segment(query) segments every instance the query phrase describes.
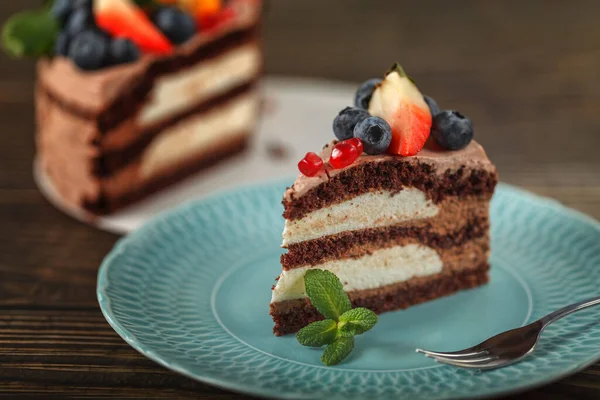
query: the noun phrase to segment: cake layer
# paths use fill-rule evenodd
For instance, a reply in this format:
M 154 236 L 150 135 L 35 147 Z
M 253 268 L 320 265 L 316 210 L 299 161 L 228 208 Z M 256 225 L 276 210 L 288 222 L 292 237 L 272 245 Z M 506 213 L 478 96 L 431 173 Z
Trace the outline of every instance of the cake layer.
M 104 136 L 101 142 L 102 151 L 95 165 L 94 175 L 106 177 L 114 175 L 133 160 L 137 159 L 152 142 L 166 130 L 192 116 L 197 117 L 203 115 L 216 109 L 240 96 L 256 91 L 256 79 L 242 84 L 185 110 L 185 112 L 177 114 L 173 117 L 164 120 L 151 128 L 140 131 L 134 120 L 120 126 L 114 133 L 110 133 Z
M 234 142 L 241 132 L 246 133 L 253 128 L 258 114 L 259 98 L 257 92 L 251 92 L 240 96 L 228 103 L 205 114 L 193 116 L 163 130 L 160 134 L 146 149 L 142 155 L 140 169 L 142 178 L 145 179 L 154 175 L 178 160 L 192 157 L 199 154 L 208 155 L 215 147 L 219 147 L 230 141 Z
M 194 106 L 233 89 L 245 83 L 253 81 L 260 72 L 262 60 L 260 50 L 257 43 L 251 42 L 230 50 L 219 56 L 183 70 L 176 74 L 165 75 L 157 79 L 149 95 L 149 100 L 142 108 L 137 117 L 137 124 L 143 129 L 149 128 L 176 114 L 181 113 Z
M 387 227 L 343 232 L 339 234 L 291 245 L 286 253 L 281 256 L 282 270 L 287 270 L 337 259 L 360 257 L 378 249 L 395 246 L 410 240 L 438 250 L 446 249 L 457 246 L 462 246 L 470 240 L 488 237 L 489 220 L 485 218 L 474 218 L 464 222 L 462 226 L 448 232 L 439 232 L 430 225 L 424 224 L 420 226 L 402 225 Z
M 299 219 L 314 211 L 337 204 L 369 192 L 387 191 L 397 193 L 406 188 L 415 188 L 425 193 L 425 197 L 436 204 L 450 196 L 461 198 L 476 196 L 491 198 L 497 180 L 496 171 L 479 144 L 472 142 L 465 149 L 452 152 L 441 150 L 430 142 L 417 156 L 405 157 L 395 157 L 387 155 L 370 156 L 366 155 L 361 156 L 351 165 L 343 169 L 330 169 L 315 177 L 299 176 L 292 187 L 286 191 L 283 202 L 284 206 L 284 217 L 289 220 Z M 326 162 L 329 158 L 332 146 L 330 143 L 321 156 Z
M 94 127 L 84 121 L 65 117 L 65 110 L 55 106 L 42 92 L 38 92 L 38 114 L 45 114 L 43 121 L 49 123 L 40 127 L 38 145 L 42 165 L 65 202 L 76 207 L 84 206 L 95 213 L 109 212 L 166 185 L 168 180 L 175 181 L 226 156 L 239 152 L 244 148 L 256 121 L 259 98 L 256 90 L 242 94 L 201 114 L 195 114 L 161 131 L 155 139 L 136 157 L 131 158 L 129 163 L 115 174 L 104 177 L 95 174 L 95 162 L 101 155 L 98 148 L 83 143 L 93 134 Z
M 354 307 L 366 307 L 377 313 L 402 309 L 434 299 L 452 294 L 458 291 L 482 285 L 489 281 L 489 263 L 484 263 L 457 271 L 444 269 L 440 273 L 423 277 L 416 277 L 409 280 L 372 289 L 350 291 L 348 295 Z M 270 312 L 275 323 L 274 332 L 278 336 L 295 332 L 312 322 L 323 319 L 322 315 L 312 306 L 307 298 L 301 298 L 271 303 Z
M 283 235 L 283 247 L 296 243 L 336 234 L 341 232 L 394 225 L 405 221 L 435 217 L 439 212 L 439 208 L 425 197 L 425 193 L 415 188 L 407 188 L 399 192 L 395 193 L 386 190 L 366 193 L 336 204 L 313 211 L 299 219 L 293 220 L 286 220 Z
M 379 248 L 359 256 L 340 259 L 336 259 L 283 271 L 274 287 L 272 295 L 272 302 L 278 302 L 307 296 L 305 295 L 303 276 L 310 269 L 320 269 L 327 270 L 333 273 L 339 278 L 347 292 L 359 290 L 371 289 L 395 283 L 407 281 L 413 278 L 437 274 L 444 270 L 457 272 L 474 265 L 478 265 L 486 262 L 489 255 L 488 238 L 485 236 L 468 242 L 463 245 L 446 249 L 436 249 L 423 245 L 413 238 L 404 238 L 394 246 Z
M 243 148 L 256 121 L 259 102 L 258 93 L 254 91 L 237 97 L 225 104 L 204 114 L 192 116 L 174 125 L 163 130 L 160 134 L 144 151 L 138 159 L 134 160 L 114 175 L 102 179 L 101 183 L 103 196 L 113 203 L 125 204 L 124 199 L 131 197 L 130 193 L 136 193 L 142 190 L 158 177 L 162 177 L 176 172 L 180 165 L 199 163 L 205 166 L 219 159 L 222 153 L 229 154 L 234 150 Z
M 127 190 L 120 190 L 118 195 L 110 197 L 103 191 L 101 196 L 93 201 L 87 201 L 81 206 L 86 210 L 94 214 L 99 215 L 109 213 L 122 208 L 140 200 L 195 173 L 210 167 L 227 158 L 232 157 L 242 152 L 248 145 L 250 136 L 250 132 L 241 132 L 234 139 L 213 149 L 212 153 L 198 155 L 189 159 L 181 160 L 145 181 L 138 180 L 137 170 L 133 169 L 127 179 L 129 179 L 129 185 Z
M 428 226 L 433 234 L 443 234 L 447 231 L 454 231 L 459 229 L 468 221 L 475 218 L 487 218 L 489 202 L 487 196 L 461 199 L 454 197 L 448 197 L 436 204 L 426 198 L 425 193 L 418 189 L 409 187 L 397 192 L 392 192 L 385 190 L 369 192 L 312 212 L 298 219 L 286 220 L 284 229 L 282 246 L 288 248 L 305 241 L 310 241 L 344 232 L 395 226 L 412 226 L 419 227 Z

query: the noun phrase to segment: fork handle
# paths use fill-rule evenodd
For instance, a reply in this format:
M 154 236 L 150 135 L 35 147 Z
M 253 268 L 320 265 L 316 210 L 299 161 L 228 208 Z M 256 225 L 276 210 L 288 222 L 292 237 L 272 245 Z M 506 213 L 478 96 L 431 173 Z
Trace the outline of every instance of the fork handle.
M 600 296 L 585 300 L 584 300 L 562 308 L 551 313 L 544 317 L 539 320 L 545 328 L 549 324 L 570 314 L 577 311 L 596 305 L 600 304 Z

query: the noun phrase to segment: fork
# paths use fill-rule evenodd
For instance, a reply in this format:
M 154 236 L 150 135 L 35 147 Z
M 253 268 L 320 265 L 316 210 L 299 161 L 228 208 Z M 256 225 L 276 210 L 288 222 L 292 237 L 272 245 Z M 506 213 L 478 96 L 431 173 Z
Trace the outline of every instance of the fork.
M 600 296 L 569 305 L 554 312 L 530 324 L 498 334 L 475 346 L 460 351 L 448 352 L 438 352 L 416 349 L 416 351 L 434 359 L 439 362 L 459 367 L 484 370 L 503 367 L 516 363 L 532 353 L 542 332 L 549 324 L 574 312 L 596 305 L 600 304 Z

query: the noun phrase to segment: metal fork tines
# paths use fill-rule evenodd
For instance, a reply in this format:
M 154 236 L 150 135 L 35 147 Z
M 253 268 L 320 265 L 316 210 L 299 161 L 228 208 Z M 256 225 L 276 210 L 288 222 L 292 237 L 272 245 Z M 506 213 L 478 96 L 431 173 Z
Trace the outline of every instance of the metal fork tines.
M 417 349 L 416 351 L 434 359 L 439 362 L 459 367 L 478 369 L 491 369 L 506 366 L 517 362 L 532 353 L 543 329 L 551 323 L 576 311 L 600 304 L 600 297 L 591 298 L 560 309 L 528 325 L 501 333 L 475 346 L 460 351 L 450 352 L 439 352 Z

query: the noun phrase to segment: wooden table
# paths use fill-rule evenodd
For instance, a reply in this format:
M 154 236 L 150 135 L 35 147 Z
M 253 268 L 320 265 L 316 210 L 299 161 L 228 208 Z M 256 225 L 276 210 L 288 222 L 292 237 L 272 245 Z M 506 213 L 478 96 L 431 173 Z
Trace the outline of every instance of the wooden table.
M 459 109 L 475 121 L 477 139 L 485 145 L 503 180 L 558 200 L 600 219 L 600 1 L 422 1 L 416 2 L 341 0 L 272 1 L 265 26 L 268 72 L 355 81 L 379 75 L 395 60 L 400 60 L 426 93 L 436 98 L 442 107 Z M 68 394 L 74 396 L 101 396 L 157 398 L 244 398 L 185 378 L 160 367 L 131 349 L 106 323 L 95 301 L 96 268 L 118 238 L 75 221 L 52 208 L 36 190 L 31 174 L 34 153 L 32 107 L 33 62 L 11 61 L 3 57 L 0 62 L 0 394 Z M 569 378 L 515 398 L 528 398 L 533 394 L 553 399 L 600 398 L 600 363 Z M 19 8 L 31 6 L 39 1 L 30 0 L 15 2 L 1 1 L 0 20 Z

